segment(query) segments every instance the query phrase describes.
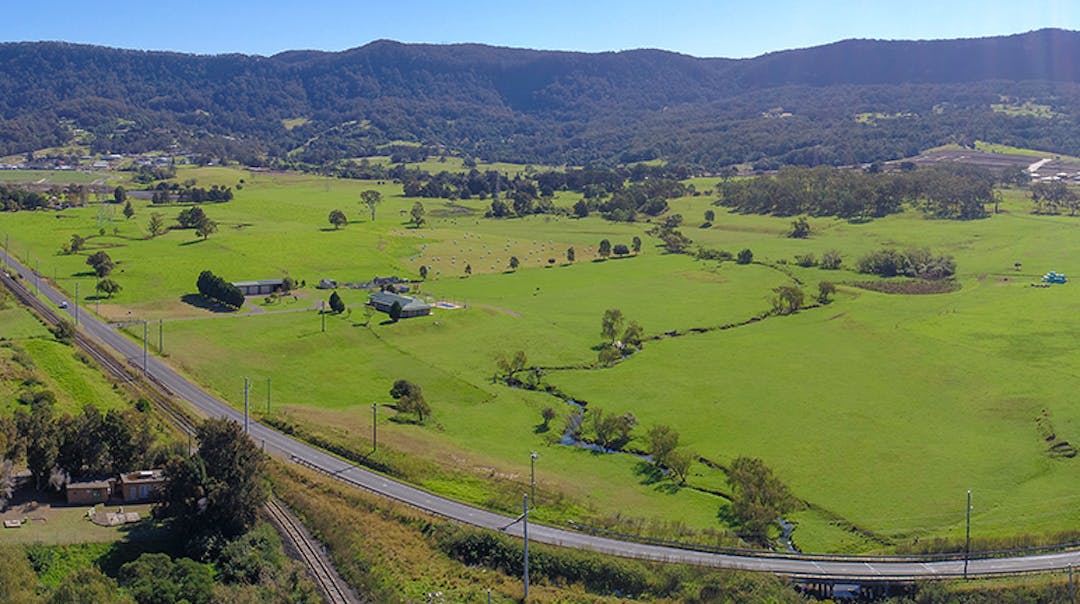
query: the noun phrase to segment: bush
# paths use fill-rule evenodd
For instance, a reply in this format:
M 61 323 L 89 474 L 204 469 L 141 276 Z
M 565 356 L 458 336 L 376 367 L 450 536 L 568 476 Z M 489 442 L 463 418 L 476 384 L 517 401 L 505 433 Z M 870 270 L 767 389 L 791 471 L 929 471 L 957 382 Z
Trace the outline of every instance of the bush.
M 872 252 L 860 258 L 857 265 L 859 272 L 878 275 L 884 277 L 904 276 L 932 280 L 944 279 L 950 277 L 955 273 L 956 267 L 953 258 L 947 255 L 935 256 L 927 248 L 917 249 L 912 249 L 902 252 L 892 248 L 888 248 Z
M 811 253 L 801 255 L 796 255 L 795 258 L 796 264 L 802 267 L 813 267 L 818 265 L 817 258 Z
M 839 269 L 842 263 L 842 258 L 839 252 L 835 250 L 828 250 L 823 255 L 820 264 L 820 268 L 827 270 L 835 270 Z
M 737 264 L 741 264 L 743 265 L 750 264 L 753 260 L 753 252 L 749 249 L 742 249 L 737 255 L 736 260 Z
M 792 222 L 792 228 L 788 235 L 791 238 L 800 238 L 800 239 L 809 237 L 811 231 L 811 227 L 805 217 L 800 217 Z

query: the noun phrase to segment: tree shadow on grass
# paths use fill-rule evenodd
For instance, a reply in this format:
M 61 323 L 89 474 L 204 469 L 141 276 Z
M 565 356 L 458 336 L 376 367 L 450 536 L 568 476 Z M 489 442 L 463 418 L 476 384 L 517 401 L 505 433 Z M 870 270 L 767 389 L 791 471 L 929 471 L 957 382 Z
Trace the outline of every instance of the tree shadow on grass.
M 216 313 L 227 313 L 234 312 L 237 310 L 218 302 L 210 300 L 198 294 L 185 294 L 179 299 L 183 302 L 194 307 Z
M 136 559 L 144 553 L 164 553 L 176 558 L 185 554 L 184 547 L 187 536 L 179 534 L 167 525 L 159 524 L 150 517 L 139 522 L 118 528 L 124 536 L 123 540 L 113 543 L 97 562 L 102 571 L 107 575 L 115 577 L 119 575 L 120 569 L 123 565 Z
M 654 490 L 667 494 L 674 494 L 679 492 L 683 486 L 669 479 L 662 469 L 654 464 L 644 461 L 640 461 L 635 464 L 634 473 L 641 478 L 640 484 L 648 486 L 655 485 Z
M 198 239 L 197 239 L 185 242 L 179 244 L 179 246 L 188 246 L 204 242 L 207 240 L 205 239 L 200 238 Z
M 542 422 L 534 426 L 533 434 L 541 434 L 546 433 L 550 431 L 550 427 L 548 422 Z

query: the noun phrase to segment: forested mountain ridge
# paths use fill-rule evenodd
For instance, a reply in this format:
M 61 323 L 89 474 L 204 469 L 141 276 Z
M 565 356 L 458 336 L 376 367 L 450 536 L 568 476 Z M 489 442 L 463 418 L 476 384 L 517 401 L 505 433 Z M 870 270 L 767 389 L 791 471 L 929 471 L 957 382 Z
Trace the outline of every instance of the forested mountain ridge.
M 1008 37 L 920 42 L 851 40 L 813 48 L 778 52 L 751 59 L 703 59 L 659 50 L 583 53 L 500 48 L 474 44 L 442 45 L 405 44 L 382 40 L 342 52 L 292 51 L 268 57 L 237 55 L 206 56 L 115 49 L 53 42 L 0 44 L 0 153 L 16 153 L 65 143 L 77 134 L 98 152 L 127 152 L 167 148 L 175 142 L 214 157 L 255 163 L 285 158 L 316 163 L 377 153 L 377 146 L 393 141 L 413 141 L 487 159 L 559 164 L 612 163 L 661 157 L 711 168 L 738 162 L 756 162 L 764 168 L 782 164 L 841 164 L 899 157 L 946 142 L 980 139 L 1080 154 L 1080 62 L 1080 32 L 1043 30 Z

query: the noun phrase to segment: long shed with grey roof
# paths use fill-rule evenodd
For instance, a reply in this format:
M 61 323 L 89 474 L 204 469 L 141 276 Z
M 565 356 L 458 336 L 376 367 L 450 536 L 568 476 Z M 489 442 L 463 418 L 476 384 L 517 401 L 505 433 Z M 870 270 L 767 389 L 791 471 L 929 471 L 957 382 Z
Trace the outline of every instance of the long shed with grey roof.
M 369 305 L 373 306 L 376 310 L 389 314 L 394 303 L 396 302 L 402 307 L 401 318 L 406 318 L 429 315 L 431 312 L 431 306 L 419 299 L 400 295 L 389 292 L 380 291 L 373 294 L 369 297 Z

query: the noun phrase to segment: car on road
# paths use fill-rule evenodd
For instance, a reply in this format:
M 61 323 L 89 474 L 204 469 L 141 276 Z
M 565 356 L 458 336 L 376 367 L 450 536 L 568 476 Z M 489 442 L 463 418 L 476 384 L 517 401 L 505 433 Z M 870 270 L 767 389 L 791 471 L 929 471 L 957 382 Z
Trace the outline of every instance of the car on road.
M 68 307 L 68 303 L 66 300 L 59 302 L 59 308 L 62 309 L 67 309 Z

